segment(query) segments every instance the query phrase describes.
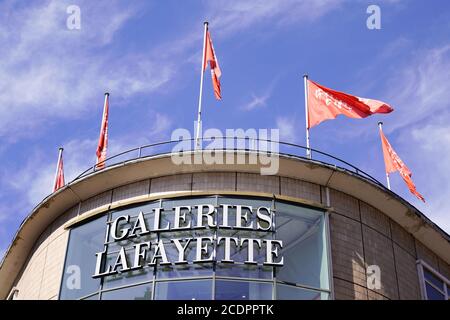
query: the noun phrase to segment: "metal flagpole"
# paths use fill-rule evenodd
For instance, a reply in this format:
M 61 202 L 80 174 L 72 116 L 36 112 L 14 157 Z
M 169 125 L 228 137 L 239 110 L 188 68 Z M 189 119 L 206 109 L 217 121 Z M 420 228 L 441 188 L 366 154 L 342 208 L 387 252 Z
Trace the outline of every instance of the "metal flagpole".
M 387 187 L 390 191 L 391 190 L 390 183 L 389 173 L 386 172 L 386 175 Z M 378 125 L 379 127 L 381 133 L 382 129 L 383 122 L 379 121 L 381 122 L 378 122 Z
M 305 74 L 303 76 L 304 81 L 305 99 L 305 113 L 306 133 L 306 154 L 307 158 L 311 159 L 310 141 L 309 130 L 309 121 L 308 102 L 308 92 L 307 88 L 308 76 L 309 75 Z
M 61 146 L 59 149 L 58 159 L 56 169 L 55 177 L 54 182 L 54 187 L 52 188 L 55 188 L 57 182 L 58 176 L 59 166 L 61 161 L 62 155 L 64 149 Z
M 204 74 L 204 64 L 205 56 L 206 42 L 206 38 L 208 27 L 208 22 L 204 22 L 204 32 L 202 57 L 201 68 L 200 89 L 198 107 L 197 129 L 196 136 L 196 148 L 200 148 L 200 137 L 201 123 L 202 101 L 203 82 Z

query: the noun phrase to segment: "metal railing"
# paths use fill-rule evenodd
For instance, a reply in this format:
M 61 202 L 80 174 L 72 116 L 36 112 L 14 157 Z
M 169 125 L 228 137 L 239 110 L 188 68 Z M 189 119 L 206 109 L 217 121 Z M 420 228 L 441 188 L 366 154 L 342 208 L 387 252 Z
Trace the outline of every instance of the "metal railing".
M 241 152 L 262 152 L 273 155 L 285 156 L 320 163 L 320 164 L 349 171 L 385 189 L 387 188 L 374 177 L 346 161 L 327 153 L 309 147 L 311 158 L 306 157 L 306 147 L 292 143 L 271 140 L 269 139 L 257 139 L 246 137 L 213 137 L 215 138 L 201 140 L 200 148 L 196 147 L 196 143 L 195 139 L 170 140 L 146 145 L 127 150 L 110 157 L 101 163 L 94 165 L 83 172 L 70 182 L 72 183 L 95 172 L 101 171 L 109 167 L 124 164 L 127 162 L 144 158 L 185 152 L 189 153 L 202 151 Z M 203 147 L 204 142 L 213 142 L 217 144 L 221 139 L 223 148 L 211 148 L 207 145 L 205 149 Z M 182 151 L 173 148 L 181 143 L 185 147 L 188 143 L 190 148 L 181 148 Z M 104 164 L 104 168 L 98 169 L 98 164 Z M 273 152 L 274 149 L 278 151 Z

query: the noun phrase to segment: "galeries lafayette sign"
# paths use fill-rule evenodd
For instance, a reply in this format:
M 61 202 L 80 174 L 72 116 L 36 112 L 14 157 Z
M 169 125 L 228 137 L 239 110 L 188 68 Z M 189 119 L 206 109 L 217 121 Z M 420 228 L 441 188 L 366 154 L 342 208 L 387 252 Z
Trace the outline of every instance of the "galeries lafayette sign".
M 96 265 L 94 278 L 140 269 L 147 266 L 162 265 L 197 263 L 209 263 L 215 260 L 221 250 L 219 263 L 229 263 L 242 262 L 246 264 L 257 264 L 254 248 L 262 249 L 265 253 L 263 265 L 283 267 L 283 257 L 279 256 L 279 251 L 283 246 L 282 240 L 243 237 L 211 236 L 192 237 L 190 231 L 210 228 L 215 235 L 214 229 L 256 231 L 263 233 L 273 231 L 273 211 L 268 207 L 255 207 L 244 205 L 222 204 L 217 207 L 210 204 L 199 204 L 192 206 L 176 206 L 169 210 L 159 207 L 152 209 L 152 215 L 146 214 L 140 211 L 134 223 L 130 223 L 130 215 L 124 215 L 117 217 L 108 227 L 109 236 L 118 244 L 125 240 L 133 240 L 133 247 L 120 246 L 113 258 L 108 254 L 108 260 L 106 250 L 96 253 Z M 149 241 L 136 242 L 140 237 L 162 232 L 177 232 L 177 238 Z M 244 250 L 245 261 L 234 261 L 231 256 L 232 249 L 236 251 Z M 167 253 L 169 245 L 175 247 L 177 259 L 173 261 L 169 260 Z M 186 255 L 189 247 L 194 248 L 196 258 L 192 261 L 188 261 Z M 173 214 L 173 218 L 163 223 L 162 217 L 166 217 Z M 178 237 L 184 230 L 189 237 Z M 153 221 L 149 222 L 149 215 Z M 222 221 L 218 225 L 215 221 Z

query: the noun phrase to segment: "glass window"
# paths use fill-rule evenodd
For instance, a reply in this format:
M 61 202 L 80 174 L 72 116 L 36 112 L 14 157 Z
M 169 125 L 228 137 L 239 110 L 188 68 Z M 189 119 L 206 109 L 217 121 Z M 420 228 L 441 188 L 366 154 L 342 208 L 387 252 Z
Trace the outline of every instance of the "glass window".
M 237 225 L 236 214 L 237 209 L 236 209 L 235 205 L 249 206 L 253 209 L 251 213 L 248 209 L 243 208 L 242 215 L 246 215 L 247 219 L 247 223 L 243 218 L 241 221 L 242 226 L 250 226 L 253 222 L 253 229 L 256 229 L 256 222 L 257 218 L 256 209 L 262 206 L 270 208 L 272 207 L 272 200 L 256 199 L 249 199 L 234 197 L 218 197 L 219 204 L 223 204 L 234 205 L 233 207 L 228 207 L 228 225 L 233 226 Z M 223 217 L 223 207 L 219 205 L 218 214 L 218 218 L 219 226 L 224 224 Z M 268 226 L 263 224 L 262 224 L 263 227 Z
M 273 285 L 272 283 L 252 282 L 237 281 L 217 280 L 215 288 L 215 299 L 218 300 L 272 300 L 272 289 Z
M 427 281 L 433 284 L 442 291 L 444 290 L 444 282 L 438 278 L 433 274 L 427 270 L 425 268 L 424 271 L 424 276 Z
M 123 288 L 117 290 L 102 292 L 101 300 L 152 300 L 152 283 L 147 283 L 149 284 L 145 284 L 131 287 Z
M 171 199 L 140 204 L 116 209 L 94 220 L 89 221 L 71 230 L 60 297 L 62 299 L 97 299 L 100 293 L 102 299 L 188 299 L 211 299 L 213 292 L 212 277 L 216 276 L 215 291 L 215 299 L 251 300 L 256 299 L 272 299 L 275 293 L 274 286 L 278 286 L 276 293 L 279 299 L 329 299 L 329 293 L 320 291 L 329 290 L 328 253 L 325 215 L 323 211 L 306 208 L 301 206 L 269 199 L 212 196 L 208 197 Z M 161 226 L 174 225 L 174 206 L 192 206 L 191 213 L 186 212 L 186 223 L 190 222 L 193 229 L 157 232 L 116 241 L 106 232 L 114 219 L 122 215 L 129 215 L 131 220 L 127 223 L 122 221 L 119 226 L 132 228 L 140 211 L 144 214 L 148 229 L 152 230 L 155 217 L 153 209 L 162 205 L 166 211 L 161 218 Z M 239 239 L 248 238 L 261 240 L 261 248 L 253 242 L 253 264 L 243 263 L 249 260 L 249 242 L 239 241 L 237 245 L 231 240 L 230 258 L 234 263 L 220 262 L 225 259 L 225 241 L 217 242 L 208 242 L 208 255 L 212 253 L 217 261 L 205 263 L 193 263 L 196 258 L 197 241 L 192 239 L 185 252 L 186 264 L 175 264 L 179 257 L 178 249 L 171 239 L 184 239 L 199 237 L 234 237 Z M 142 262 L 143 268 L 121 272 L 95 279 L 91 277 L 95 273 L 96 258 L 95 254 L 107 250 L 102 270 L 113 265 L 117 258 L 120 248 L 124 247 L 127 257 L 128 266 L 132 267 L 135 257 L 134 245 L 150 241 L 153 245 Z M 195 228 L 197 219 L 197 207 L 200 203 L 213 205 L 217 212 L 214 216 L 214 222 L 219 224 L 218 228 Z M 284 257 L 284 267 L 265 266 L 267 249 L 265 240 L 283 240 L 283 250 L 279 249 L 277 261 Z M 270 207 L 270 217 L 276 230 L 257 230 L 257 211 L 259 207 Z M 161 264 L 160 258 L 156 266 L 147 266 L 154 253 L 154 244 L 159 240 L 163 242 L 170 265 Z M 236 229 L 236 205 L 251 206 L 253 210 L 243 209 L 249 220 L 241 222 L 246 225 L 253 223 L 253 229 Z M 229 228 L 219 227 L 223 220 L 223 208 L 220 204 L 228 204 L 235 207 L 229 209 Z M 273 284 L 274 274 L 277 281 L 313 287 L 312 291 L 282 284 Z M 427 281 L 435 284 L 435 279 L 427 275 Z
M 61 286 L 60 299 L 77 299 L 99 290 L 100 286 L 100 279 L 91 278 L 95 271 L 96 259 L 96 253 L 103 251 L 104 247 L 105 234 L 106 230 L 106 215 L 74 228 L 70 231 L 70 238 L 68 247 L 62 284 Z
M 185 252 L 185 260 L 189 262 L 188 264 L 177 264 L 173 263 L 170 265 L 161 265 L 158 262 L 157 271 L 157 279 L 174 278 L 184 277 L 199 276 L 207 276 L 213 274 L 213 263 L 192 263 L 196 258 L 196 241 L 191 241 L 187 248 Z M 167 256 L 169 261 L 173 262 L 178 261 L 179 255 L 178 251 L 173 243 L 165 243 L 165 247 Z M 209 251 L 211 254 L 213 250 L 213 247 L 211 244 Z
M 211 300 L 212 294 L 212 280 L 193 280 L 191 281 L 178 281 L 158 282 L 156 283 L 155 300 Z
M 129 228 L 130 234 L 137 220 L 139 213 L 142 212 L 144 216 L 145 222 L 148 230 L 152 230 L 154 226 L 154 213 L 153 209 L 159 207 L 159 201 L 158 201 L 147 204 L 142 204 L 138 206 L 128 206 L 124 208 L 116 209 L 110 213 L 111 217 L 109 221 L 110 226 L 114 220 L 121 216 L 130 216 L 129 223 L 121 219 L 117 225 L 118 234 L 120 234 L 119 230 L 123 230 L 125 228 Z M 108 237 L 108 250 L 119 250 L 121 246 L 127 246 L 146 241 L 151 241 L 157 238 L 157 234 L 153 232 L 142 236 L 139 235 L 140 231 L 139 230 L 135 233 L 139 236 L 127 238 L 123 240 L 117 241 L 111 236 L 111 232 L 109 232 Z
M 261 249 L 257 244 L 253 244 L 254 255 L 253 260 L 257 262 L 257 265 L 249 264 L 244 264 L 243 262 L 248 260 L 248 240 L 242 245 L 237 245 L 232 241 L 230 241 L 230 259 L 236 263 L 220 263 L 221 260 L 225 259 L 225 241 L 223 240 L 218 244 L 216 261 L 219 261 L 216 268 L 216 274 L 219 276 L 224 276 L 250 278 L 263 279 L 272 279 L 273 275 L 273 267 L 263 265 L 266 255 L 266 250 L 264 245 L 261 241 Z M 272 232 L 257 233 L 256 231 L 226 230 L 223 229 L 218 231 L 219 237 L 232 237 L 240 239 L 244 238 L 261 239 L 272 239 Z
M 111 234 L 108 234 L 109 239 L 108 242 L 108 252 L 119 251 L 121 247 L 130 247 L 139 243 L 148 241 L 155 242 L 158 236 L 155 232 L 151 232 L 144 235 L 139 235 L 135 237 L 128 237 L 122 240 L 116 240 L 112 239 Z M 120 228 L 124 227 L 125 228 L 129 227 L 131 231 L 136 220 L 136 216 L 130 219 L 130 223 L 123 223 L 122 221 L 118 224 Z
M 277 300 L 329 300 L 329 293 L 325 292 L 310 290 L 305 289 L 289 285 L 277 284 L 276 290 Z
M 422 279 L 425 291 L 426 291 L 426 296 L 427 300 L 449 300 L 449 292 L 448 287 L 450 283 L 443 275 L 425 266 L 421 261 L 420 266 L 423 272 L 423 279 Z
M 103 289 L 113 288 L 130 284 L 148 281 L 154 280 L 153 279 L 154 268 L 151 266 L 146 266 L 139 269 L 128 271 L 121 273 L 121 272 L 109 275 L 103 277 Z M 107 265 L 113 265 L 117 257 L 117 253 L 112 255 L 108 255 L 107 260 Z M 133 258 L 129 258 L 129 251 L 127 251 L 127 255 L 130 266 L 131 266 L 133 260 L 130 260 Z
M 178 206 L 190 206 L 191 210 L 190 212 L 186 209 L 181 209 L 180 213 L 185 216 L 185 221 L 180 221 L 180 227 L 191 225 L 191 228 L 183 230 L 161 232 L 161 238 L 169 238 L 192 237 L 211 235 L 211 230 L 197 229 L 198 211 L 198 205 L 213 205 L 215 208 L 216 200 L 216 196 L 212 197 L 194 198 L 175 199 L 177 200 L 163 200 L 163 206 L 164 210 L 161 216 L 161 228 L 164 228 L 169 222 L 172 229 L 174 227 L 175 219 L 175 212 L 174 208 Z M 203 221 L 202 225 L 207 226 L 207 218 L 203 216 Z M 214 223 L 216 223 L 215 219 L 217 214 L 210 215 L 214 218 Z M 207 213 L 207 208 L 203 207 L 203 213 Z
M 426 287 L 427 297 L 428 300 L 445 300 L 445 295 L 433 287 L 433 286 L 428 283 L 426 283 Z
M 216 271 L 216 275 L 219 276 L 235 277 L 255 279 L 272 279 L 273 273 L 273 267 L 267 266 L 261 266 L 245 264 L 217 264 Z
M 317 288 L 325 289 L 329 290 L 328 256 L 327 254 L 325 224 L 324 212 L 285 203 L 276 202 L 276 233 L 275 238 L 283 241 L 283 248 L 280 252 L 280 256 L 284 257 L 284 267 L 275 268 L 277 279 L 288 282 L 306 285 Z

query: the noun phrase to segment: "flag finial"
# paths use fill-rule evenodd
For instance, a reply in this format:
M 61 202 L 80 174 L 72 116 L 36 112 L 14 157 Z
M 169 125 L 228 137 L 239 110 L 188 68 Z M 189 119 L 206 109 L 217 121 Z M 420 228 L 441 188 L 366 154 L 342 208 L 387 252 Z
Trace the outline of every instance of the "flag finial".
M 62 151 L 65 149 L 63 147 L 59 147 L 59 150 Z
M 204 21 L 204 25 L 208 26 L 209 24 L 209 22 L 208 21 Z
M 111 94 L 109 92 L 105 92 L 105 95 L 109 96 Z

